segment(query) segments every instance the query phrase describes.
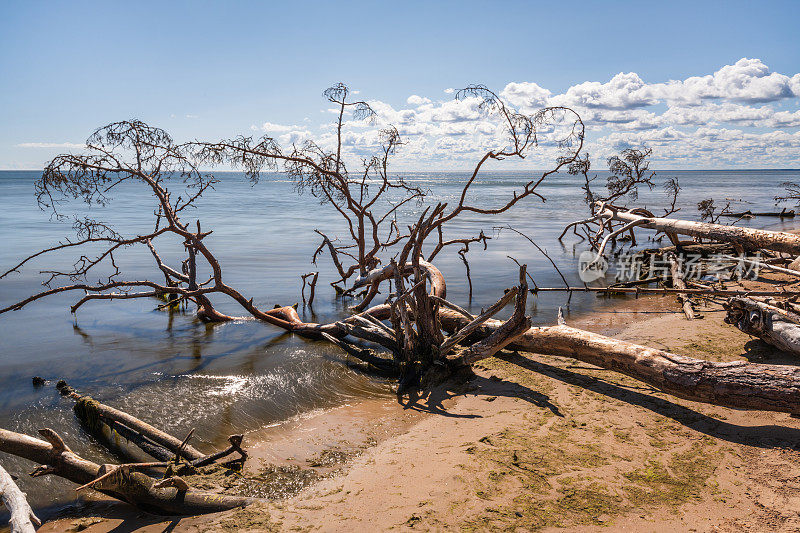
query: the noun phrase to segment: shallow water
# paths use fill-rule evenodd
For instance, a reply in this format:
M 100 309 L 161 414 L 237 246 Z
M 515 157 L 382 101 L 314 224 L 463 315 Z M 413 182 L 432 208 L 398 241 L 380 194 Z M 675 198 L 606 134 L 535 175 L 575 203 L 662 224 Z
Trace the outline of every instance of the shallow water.
M 70 401 L 59 398 L 51 383 L 36 390 L 29 379 L 36 374 L 51 380 L 65 379 L 74 387 L 180 435 L 197 427 L 195 446 L 206 450 L 225 441 L 227 435 L 272 424 L 312 410 L 337 406 L 351 399 L 391 395 L 391 385 L 341 364 L 341 351 L 327 344 L 293 337 L 274 327 L 250 321 L 208 327 L 185 313 L 156 311 L 156 300 L 89 302 L 73 317 L 67 308 L 80 296 L 60 295 L 30 304 L 26 309 L 0 316 L 0 427 L 32 434 L 40 427 L 54 427 L 77 452 L 102 463 L 112 459 L 85 436 L 73 418 Z M 344 229 L 332 207 L 297 192 L 281 175 L 267 176 L 254 187 L 239 173 L 219 173 L 220 182 L 184 220 L 200 219 L 204 230 L 215 230 L 206 241 L 222 263 L 226 281 L 263 307 L 300 301 L 300 273 L 321 270 L 313 311 L 300 309 L 306 319 L 322 322 L 347 314 L 327 284 L 335 279 L 329 257 L 323 256 L 316 267 L 309 260 L 319 243 L 314 227 L 332 235 L 344 235 Z M 532 198 L 497 218 L 475 215 L 465 216 L 450 226 L 450 236 L 474 235 L 482 229 L 492 237 L 486 252 L 474 244 L 470 259 L 475 290 L 471 306 L 475 310 L 493 303 L 504 289 L 516 282 L 516 268 L 507 255 L 526 263 L 540 287 L 562 284 L 547 260 L 521 236 L 492 228 L 507 223 L 534 238 L 553 258 L 572 284 L 577 284 L 576 249 L 570 239 L 563 248 L 555 239 L 565 224 L 586 215 L 578 178 L 555 174 L 537 189 L 548 202 Z M 70 225 L 57 222 L 38 209 L 32 191 L 37 172 L 0 172 L 0 268 L 4 271 L 23 257 L 71 234 Z M 734 209 L 771 210 L 782 181 L 800 180 L 799 171 L 663 171 L 657 178 L 678 177 L 683 188 L 679 203 L 684 218 L 697 218 L 696 202 L 708 197 L 732 199 Z M 151 200 L 134 187 L 122 187 L 106 209 L 76 205 L 65 206 L 65 211 L 93 215 L 128 233 L 150 230 Z M 0 281 L 0 308 L 40 289 L 42 268 L 68 268 L 78 255 L 72 253 L 33 263 Z M 528 177 L 525 173 L 489 173 L 474 185 L 471 195 L 481 205 L 497 205 Z M 457 173 L 405 173 L 406 180 L 433 191 L 428 201 L 456 201 L 465 175 Z M 32 482 L 23 477 L 20 482 L 36 506 L 60 505 L 75 498 L 69 482 L 42 477 Z M 468 305 L 464 268 L 454 248 L 437 256 L 436 263 L 446 276 L 449 300 Z M 127 249 L 117 260 L 130 280 L 154 275 L 151 255 L 145 250 Z M 558 306 L 567 306 L 566 294 L 550 293 L 528 299 L 534 323 L 553 323 Z M 593 295 L 575 294 L 568 303 L 567 316 L 612 304 Z M 665 202 L 662 189 L 643 192 L 637 205 L 656 208 Z M 0 458 L 5 467 L 17 476 L 30 470 L 30 464 L 4 456 Z M 794 229 L 796 222 L 762 218 L 742 224 Z M 181 245 L 175 241 L 161 252 L 176 267 Z M 235 305 L 216 299 L 222 311 L 240 314 Z M 418 208 L 414 206 L 400 216 L 409 221 Z

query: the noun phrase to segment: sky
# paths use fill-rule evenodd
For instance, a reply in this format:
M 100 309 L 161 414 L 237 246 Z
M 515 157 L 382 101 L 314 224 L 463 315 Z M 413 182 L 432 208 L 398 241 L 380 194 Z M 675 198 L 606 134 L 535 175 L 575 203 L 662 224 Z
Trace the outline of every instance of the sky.
M 470 169 L 485 150 L 501 148 L 504 141 L 499 120 L 480 111 L 475 100 L 453 101 L 454 91 L 471 84 L 484 84 L 521 112 L 532 113 L 542 106 L 567 105 L 579 113 L 587 127 L 586 146 L 596 168 L 602 168 L 604 159 L 626 147 L 651 146 L 656 169 L 800 168 L 800 1 L 540 2 L 411 1 L 395 2 L 201 2 L 86 2 L 5 0 L 0 7 L 0 169 L 39 169 L 58 152 L 79 151 L 93 129 L 114 121 L 137 118 L 168 131 L 176 140 L 216 140 L 238 135 L 270 135 L 285 144 L 313 139 L 328 147 L 333 137 L 331 105 L 321 96 L 325 88 L 342 81 L 378 112 L 372 124 L 350 123 L 345 130 L 345 146 L 353 158 L 377 149 L 376 130 L 388 125 L 397 127 L 405 141 L 393 164 L 404 170 Z M 544 143 L 524 164 L 544 169 L 555 155 Z

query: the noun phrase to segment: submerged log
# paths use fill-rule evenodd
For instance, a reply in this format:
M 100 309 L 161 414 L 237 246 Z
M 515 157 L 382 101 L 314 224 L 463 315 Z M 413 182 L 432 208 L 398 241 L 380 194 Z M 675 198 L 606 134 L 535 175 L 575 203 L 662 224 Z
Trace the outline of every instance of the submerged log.
M 211 493 L 197 490 L 184 490 L 174 487 L 155 487 L 158 481 L 144 474 L 120 468 L 116 474 L 105 478 L 95 486 L 95 490 L 133 505 L 144 511 L 160 514 L 175 515 L 191 515 L 218 512 L 245 506 L 260 501 L 253 498 Z M 30 475 L 37 476 L 51 474 L 57 475 L 79 485 L 85 485 L 106 473 L 113 465 L 100 465 L 82 458 L 70 450 L 52 429 L 43 429 L 39 431 L 46 441 L 0 428 L 0 451 L 30 460 L 41 465 Z
M 167 450 L 190 461 L 202 459 L 205 455 L 183 441 L 129 414 L 99 402 L 89 396 L 77 394 L 65 381 L 60 381 L 57 386 L 63 395 L 70 397 L 76 401 L 74 410 L 79 419 L 93 432 L 100 429 L 94 427 L 98 422 L 102 422 L 111 427 L 117 427 L 121 425 L 139 434 L 159 447 Z M 163 452 L 158 453 L 142 448 L 148 453 L 160 459 L 164 459 Z M 134 439 L 134 443 L 138 443 L 138 439 Z
M 725 305 L 727 311 L 726 322 L 735 326 L 743 332 L 760 338 L 769 344 L 789 353 L 800 355 L 800 315 L 771 305 L 748 298 L 730 298 Z
M 723 212 L 719 215 L 734 218 L 744 218 L 761 216 L 768 217 L 791 218 L 795 217 L 796 214 L 794 210 L 787 210 L 784 208 L 779 212 L 752 212 L 749 210 L 742 212 Z
M 18 488 L 10 474 L 0 465 L 0 500 L 10 512 L 10 516 L 9 525 L 11 533 L 35 533 L 35 526 L 41 525 L 41 522 L 34 513 L 27 501 L 25 494 Z
M 665 218 L 644 216 L 609 206 L 602 206 L 603 208 L 597 215 L 601 217 L 630 224 L 635 223 L 639 227 L 675 234 L 679 234 L 739 245 L 748 250 L 766 249 L 781 252 L 789 253 L 795 256 L 800 255 L 800 235 L 782 232 L 764 230 L 725 225 Z

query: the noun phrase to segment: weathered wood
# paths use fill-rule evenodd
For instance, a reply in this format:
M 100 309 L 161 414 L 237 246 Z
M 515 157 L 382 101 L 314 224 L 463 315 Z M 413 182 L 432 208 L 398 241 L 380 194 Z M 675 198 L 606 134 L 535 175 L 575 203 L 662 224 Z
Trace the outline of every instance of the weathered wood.
M 683 274 L 681 267 L 676 255 L 671 252 L 665 255 L 670 264 L 671 277 L 673 287 L 679 289 L 687 289 L 686 285 L 684 281 Z M 678 298 L 681 303 L 685 315 L 687 319 L 691 320 L 695 318 L 694 311 L 692 307 L 691 302 L 685 292 L 678 292 Z
M 800 291 L 794 290 L 748 290 L 689 288 L 682 289 L 678 288 L 632 287 L 611 286 L 605 287 L 574 286 L 572 287 L 538 287 L 530 290 L 534 295 L 538 292 L 584 292 L 607 293 L 656 294 L 692 294 L 714 296 L 761 296 L 784 297 L 800 296 Z
M 782 350 L 800 356 L 800 317 L 796 313 L 748 298 L 730 298 L 725 305 L 727 311 L 726 322 L 735 326 L 743 332 L 760 338 L 766 342 Z
M 194 490 L 184 491 L 174 487 L 155 488 L 156 480 L 138 472 L 123 470 L 116 474 L 103 479 L 94 488 L 100 492 L 133 505 L 142 510 L 159 514 L 178 515 L 191 515 L 218 512 L 245 506 L 260 501 L 256 499 Z M 0 428 L 0 451 L 24 458 L 42 465 L 32 475 L 36 476 L 54 474 L 80 485 L 91 482 L 106 473 L 109 469 L 113 469 L 114 465 L 98 465 L 77 455 L 69 449 L 55 432 L 49 429 L 40 430 L 40 434 L 49 442 Z
M 99 402 L 88 396 L 80 395 L 69 387 L 63 380 L 59 385 L 59 389 L 64 395 L 68 396 L 76 401 L 75 410 L 77 416 L 83 420 L 88 420 L 91 426 L 91 418 L 96 416 L 105 423 L 111 425 L 114 421 L 122 424 L 144 436 L 151 441 L 190 461 L 196 460 L 205 457 L 204 454 L 189 445 L 183 445 L 183 441 L 129 414 Z
M 494 330 L 491 334 L 480 341 L 472 345 L 456 357 L 449 360 L 450 363 L 459 366 L 469 365 L 482 359 L 492 356 L 512 342 L 529 329 L 531 325 L 531 318 L 525 315 L 527 298 L 526 265 L 521 265 L 520 270 L 520 283 L 516 290 L 511 290 L 505 295 L 514 294 L 516 299 L 514 312 L 510 318 Z M 472 321 L 459 331 L 462 332 L 470 326 L 470 332 L 474 331 L 489 319 L 485 314 L 478 318 L 484 318 L 481 322 L 477 323 L 478 319 Z M 499 306 L 503 302 L 502 298 L 495 306 Z
M 717 362 L 696 359 L 612 338 L 563 325 L 542 327 L 531 327 L 510 344 L 512 348 L 530 352 L 572 358 L 603 368 L 625 374 L 679 398 L 733 408 L 794 413 L 800 413 L 800 367 L 751 363 L 745 361 Z M 457 312 L 441 309 L 440 318 L 445 331 L 454 331 L 466 325 L 466 319 Z M 504 324 L 498 320 L 490 319 L 474 332 L 473 336 L 488 337 Z
M 445 340 L 441 347 L 441 354 L 447 354 L 453 346 L 467 337 L 478 327 L 487 320 L 491 318 L 505 307 L 517 294 L 518 290 L 514 288 L 505 293 L 499 300 L 479 316 L 470 321 L 469 323 Z
M 35 533 L 35 527 L 41 525 L 41 522 L 34 513 L 27 501 L 25 494 L 18 488 L 10 474 L 0 465 L 0 500 L 10 512 L 9 526 L 12 533 Z
M 671 233 L 679 234 L 708 239 L 715 241 L 737 244 L 748 250 L 765 249 L 788 253 L 795 255 L 800 255 L 800 235 L 782 232 L 683 220 L 644 216 L 620 209 L 603 205 L 599 215 L 612 220 L 628 223 L 639 222 L 640 227 Z
M 795 217 L 795 210 L 787 210 L 784 208 L 779 212 L 752 212 L 749 210 L 742 212 L 723 212 L 719 215 L 734 218 L 741 218 L 761 216 L 785 218 L 791 218 Z
M 107 425 L 104 421 L 102 424 L 108 427 L 113 439 L 113 433 L 117 433 L 121 437 L 134 444 L 144 452 L 152 457 L 161 461 L 171 461 L 176 455 L 166 448 L 155 443 L 143 435 L 116 421 L 108 421 Z M 92 431 L 92 428 L 87 428 L 92 432 L 93 436 L 98 437 L 96 430 Z M 105 436 L 103 431 L 101 436 Z

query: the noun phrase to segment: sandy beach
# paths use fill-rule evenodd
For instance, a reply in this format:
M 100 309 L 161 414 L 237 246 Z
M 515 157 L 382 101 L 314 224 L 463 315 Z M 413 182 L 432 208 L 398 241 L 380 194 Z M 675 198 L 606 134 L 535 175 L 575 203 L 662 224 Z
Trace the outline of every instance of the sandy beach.
M 149 516 L 118 504 L 90 502 L 79 507 L 80 517 L 69 516 L 45 525 L 40 531 L 249 531 L 502 530 L 657 531 L 791 531 L 800 526 L 794 510 L 800 497 L 800 454 L 794 445 L 800 435 L 800 421 L 786 414 L 740 411 L 676 399 L 622 375 L 564 358 L 508 351 L 478 364 L 474 377 L 440 386 L 424 398 L 372 400 L 318 413 L 248 434 L 248 472 L 264 481 L 260 490 L 273 499 L 267 504 L 214 515 L 179 519 Z M 724 311 L 715 303 L 699 309 L 705 318 L 688 322 L 671 296 L 621 300 L 616 309 L 567 320 L 574 325 L 642 344 L 710 360 L 749 360 L 795 364 L 770 347 L 723 323 Z M 269 492 L 272 481 L 290 487 L 282 494 Z M 766 286 L 776 279 L 766 276 L 757 284 Z

